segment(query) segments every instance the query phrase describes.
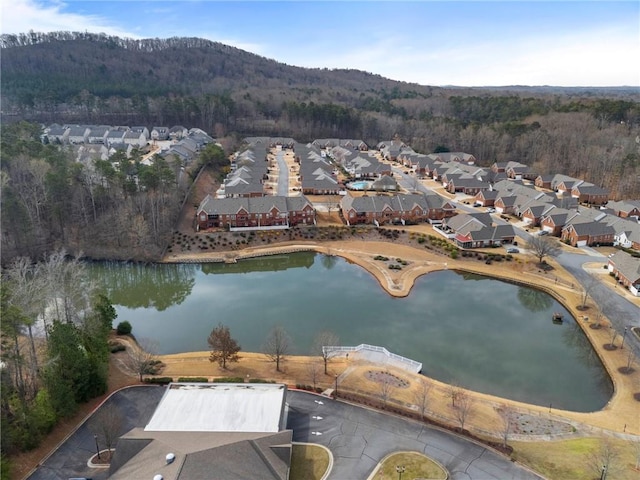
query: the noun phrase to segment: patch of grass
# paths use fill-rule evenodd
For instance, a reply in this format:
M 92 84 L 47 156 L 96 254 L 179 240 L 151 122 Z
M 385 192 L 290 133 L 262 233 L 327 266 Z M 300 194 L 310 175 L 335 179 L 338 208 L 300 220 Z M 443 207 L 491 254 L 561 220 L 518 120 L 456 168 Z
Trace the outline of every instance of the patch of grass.
M 515 449 L 511 457 L 524 464 L 551 480 L 576 480 L 595 479 L 599 478 L 597 472 L 591 471 L 587 459 L 590 453 L 598 450 L 601 440 L 597 438 L 581 438 L 577 439 L 548 442 L 508 442 Z M 632 443 L 618 439 L 609 439 L 610 443 L 621 453 L 617 462 L 621 468 L 621 472 L 615 475 L 616 480 L 638 480 L 638 472 L 634 470 L 635 460 Z
M 402 466 L 405 468 L 403 475 L 404 478 L 411 479 L 421 478 L 433 480 L 439 479 L 443 480 L 447 478 L 447 472 L 436 463 L 424 455 L 416 452 L 403 452 L 394 454 L 385 459 L 375 476 L 375 480 L 397 480 L 399 475 L 395 467 Z
M 292 452 L 291 467 L 289 476 L 290 480 L 320 480 L 327 470 L 329 463 L 329 457 L 327 452 L 322 448 L 312 445 L 293 445 Z

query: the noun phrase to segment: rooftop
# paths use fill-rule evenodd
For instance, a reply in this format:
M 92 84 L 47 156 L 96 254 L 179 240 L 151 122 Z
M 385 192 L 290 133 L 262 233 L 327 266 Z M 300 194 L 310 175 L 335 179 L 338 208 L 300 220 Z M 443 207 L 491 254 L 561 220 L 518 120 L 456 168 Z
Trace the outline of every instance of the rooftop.
M 286 386 L 279 384 L 224 384 L 175 383 L 170 385 L 144 431 L 236 432 L 279 432 L 282 413 L 284 406 Z

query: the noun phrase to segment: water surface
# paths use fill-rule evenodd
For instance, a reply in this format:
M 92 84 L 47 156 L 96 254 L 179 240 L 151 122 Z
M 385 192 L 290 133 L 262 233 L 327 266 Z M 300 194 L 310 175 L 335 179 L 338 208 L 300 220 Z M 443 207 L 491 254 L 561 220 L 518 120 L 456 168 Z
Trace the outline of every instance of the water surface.
M 323 330 L 330 330 L 338 334 L 343 345 L 374 344 L 423 363 L 423 372 L 428 376 L 475 390 L 517 400 L 579 411 L 589 411 L 601 408 L 613 394 L 611 382 L 585 336 L 564 308 L 546 293 L 484 277 L 447 271 L 431 273 L 418 279 L 407 298 L 395 298 L 388 295 L 367 271 L 340 258 L 307 252 L 241 261 L 235 264 L 171 265 L 94 264 L 91 268 L 92 275 L 103 285 L 116 307 L 119 321 L 128 320 L 136 337 L 154 342 L 161 353 L 207 350 L 207 336 L 220 322 L 226 325 L 245 351 L 261 351 L 265 337 L 274 325 L 281 324 L 293 340 L 292 354 L 309 354 L 314 335 Z M 550 320 L 554 312 L 561 312 L 568 321 L 558 326 Z

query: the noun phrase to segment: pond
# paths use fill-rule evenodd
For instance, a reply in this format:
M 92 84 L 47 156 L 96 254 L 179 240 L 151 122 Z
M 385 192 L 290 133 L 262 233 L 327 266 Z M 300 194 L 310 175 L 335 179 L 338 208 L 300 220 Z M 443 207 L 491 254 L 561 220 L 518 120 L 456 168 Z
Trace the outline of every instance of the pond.
M 481 276 L 447 271 L 435 272 L 418 278 L 408 298 L 390 297 L 367 271 L 340 258 L 307 252 L 258 258 L 231 264 L 142 265 L 115 263 L 91 264 L 90 272 L 106 291 L 116 307 L 119 321 L 129 320 L 137 338 L 153 342 L 161 353 L 208 350 L 207 338 L 212 329 L 220 323 L 226 324 L 244 351 L 261 351 L 265 337 L 274 325 L 280 324 L 293 339 L 293 354 L 310 354 L 314 335 L 323 330 L 333 331 L 340 337 L 342 345 L 374 344 L 423 363 L 423 373 L 439 380 L 502 397 L 577 411 L 594 411 L 605 405 L 612 393 L 611 381 L 587 339 L 565 308 L 546 293 Z M 562 313 L 567 320 L 559 325 L 552 322 L 553 312 Z

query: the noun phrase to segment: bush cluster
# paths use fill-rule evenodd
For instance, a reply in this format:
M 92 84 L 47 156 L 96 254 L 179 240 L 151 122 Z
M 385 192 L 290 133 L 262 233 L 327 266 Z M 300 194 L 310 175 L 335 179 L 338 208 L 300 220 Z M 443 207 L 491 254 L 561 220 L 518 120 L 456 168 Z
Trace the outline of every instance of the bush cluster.
M 144 379 L 143 382 L 149 384 L 166 385 L 174 381 L 172 377 L 150 377 Z
M 314 387 L 310 385 L 298 384 L 296 384 L 296 389 L 297 389 L 314 392 L 317 393 L 322 393 L 323 389 L 320 387 Z
M 118 335 L 127 335 L 131 334 L 132 330 L 132 327 L 130 323 L 131 322 L 125 321 L 118 323 L 116 330 Z

